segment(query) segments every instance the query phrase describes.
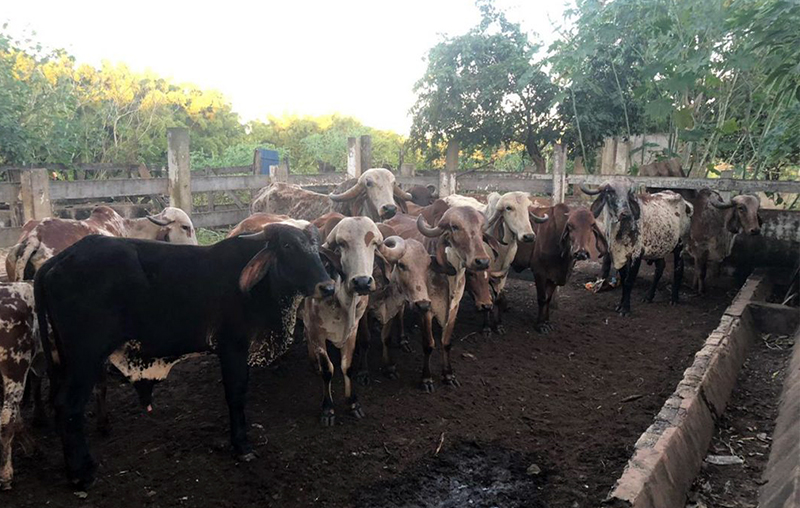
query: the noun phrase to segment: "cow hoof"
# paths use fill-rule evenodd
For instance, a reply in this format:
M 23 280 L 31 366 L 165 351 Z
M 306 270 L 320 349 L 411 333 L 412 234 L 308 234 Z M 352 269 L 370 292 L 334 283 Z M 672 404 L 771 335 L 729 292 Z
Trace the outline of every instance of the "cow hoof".
M 258 454 L 254 451 L 249 452 L 237 455 L 237 459 L 238 461 L 248 463 L 253 461 L 257 459 L 258 458 Z
M 350 412 L 351 416 L 355 417 L 356 419 L 360 419 L 364 418 L 365 414 L 362 408 L 361 407 L 360 403 L 355 403 L 351 405 Z
M 488 327 L 483 328 L 482 331 L 484 338 L 488 339 L 492 337 L 492 330 L 491 328 L 487 326 Z
M 405 342 L 401 342 L 400 345 L 401 350 L 407 353 L 411 353 L 412 351 L 412 349 L 409 342 L 407 341 L 403 341 Z
M 94 484 L 95 480 L 93 476 L 83 479 L 75 479 L 71 481 L 72 487 L 73 487 L 73 491 L 78 492 L 85 492 L 89 490 Z
M 461 384 L 455 376 L 454 374 L 449 374 L 444 376 L 443 383 L 446 385 L 451 386 L 457 388 L 461 386 Z
M 386 378 L 390 379 L 395 380 L 399 378 L 397 371 L 396 365 L 392 365 L 388 366 L 383 367 L 383 373 Z
M 12 482 L 9 478 L 9 480 L 0 480 L 0 491 L 10 491 L 12 488 Z
M 421 387 L 424 392 L 428 393 L 432 393 L 435 391 L 435 387 L 434 383 L 432 379 L 423 379 L 422 382 Z
M 674 306 L 679 305 L 680 302 L 677 300 L 671 300 L 670 303 L 671 306 Z
M 494 329 L 494 333 L 501 336 L 505 335 L 506 331 L 504 327 L 500 325 L 499 325 Z
M 371 380 L 368 372 L 366 371 L 361 371 L 355 374 L 355 378 L 356 382 L 363 386 L 368 386 L 371 384 Z
M 540 323 L 535 326 L 535 331 L 536 331 L 541 334 L 547 335 L 548 334 L 552 331 L 552 326 L 548 323 Z
M 616 312 L 622 317 L 625 317 L 630 316 L 631 312 L 630 309 L 620 309 Z
M 654 299 L 654 297 L 646 296 L 642 299 L 642 303 L 652 303 Z
M 335 415 L 333 410 L 328 410 L 323 413 L 320 420 L 322 425 L 325 427 L 331 427 L 335 425 Z

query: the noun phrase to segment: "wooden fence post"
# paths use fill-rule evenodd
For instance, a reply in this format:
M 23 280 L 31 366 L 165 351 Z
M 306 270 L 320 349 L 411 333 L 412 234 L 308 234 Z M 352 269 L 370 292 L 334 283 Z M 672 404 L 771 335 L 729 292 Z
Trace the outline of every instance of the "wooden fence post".
M 284 159 L 279 162 L 279 165 L 275 166 L 270 166 L 270 182 L 278 182 L 287 183 L 289 178 L 289 168 L 287 160 Z
M 170 206 L 178 207 L 191 216 L 192 208 L 191 179 L 189 145 L 189 133 L 187 128 L 169 128 L 167 132 L 168 152 L 168 166 Z
M 347 141 L 348 147 L 347 172 L 348 178 L 359 178 L 362 172 L 362 168 L 361 139 L 354 137 L 349 137 Z
M 440 173 L 439 190 L 439 196 L 442 197 L 457 193 L 457 183 L 456 178 L 459 154 L 459 141 L 452 139 L 448 142 L 446 154 L 445 169 Z
M 361 160 L 361 172 L 365 171 L 373 167 L 372 154 L 372 144 L 370 135 L 362 135 L 360 138 Z
M 565 185 L 566 161 L 566 151 L 561 143 L 556 143 L 553 148 L 554 159 L 553 172 L 553 204 L 564 203 L 566 183 Z
M 22 203 L 23 211 L 23 218 L 26 223 L 29 220 L 40 220 L 52 216 L 52 210 L 51 206 L 47 170 L 43 168 L 35 168 L 20 171 L 20 194 L 19 198 Z

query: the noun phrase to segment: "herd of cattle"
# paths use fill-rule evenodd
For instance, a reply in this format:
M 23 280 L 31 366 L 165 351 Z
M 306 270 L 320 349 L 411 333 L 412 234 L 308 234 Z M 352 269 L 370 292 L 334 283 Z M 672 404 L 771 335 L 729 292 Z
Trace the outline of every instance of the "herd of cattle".
M 551 330 L 550 305 L 556 287 L 567 284 L 576 261 L 603 255 L 619 271 L 623 290 L 617 310 L 622 316 L 631 312 L 631 291 L 642 260 L 655 264 L 655 277 L 644 301 L 652 301 L 668 254 L 674 254 L 673 303 L 677 303 L 683 270 L 682 249 L 686 246 L 697 267 L 694 288 L 703 292 L 706 262 L 728 256 L 736 233 L 759 234 L 758 198 L 742 195 L 727 201 L 707 189 L 685 197 L 670 191 L 648 194 L 618 180 L 583 192 L 596 197 L 591 207 L 541 206 L 525 192 L 491 193 L 485 203 L 457 194 L 438 199 L 432 188 L 401 189 L 390 171 L 374 167 L 327 196 L 278 182 L 263 189 L 252 204 L 252 215 L 233 229 L 228 238 L 210 246 L 198 246 L 191 218 L 175 207 L 142 219 L 124 219 L 108 207 L 100 206 L 83 222 L 53 218 L 26 224 L 18 244 L 12 248 L 5 262 L 10 283 L 0 286 L 0 371 L 5 389 L 0 424 L 0 489 L 12 487 L 12 440 L 21 423 L 20 408 L 27 383 L 37 417 L 44 416 L 40 378 L 49 376 L 50 398 L 63 446 L 68 478 L 76 488 L 85 489 L 93 482 L 96 468 L 84 434 L 84 410 L 95 389 L 98 406 L 98 426 L 106 424 L 105 377 L 109 362 L 132 383 L 145 410 L 151 410 L 153 384 L 165 378 L 177 361 L 196 354 L 215 353 L 220 359 L 234 452 L 241 461 L 256 458 L 247 437 L 244 408 L 249 366 L 267 364 L 282 354 L 293 341 L 296 321 L 301 321 L 310 360 L 323 379 L 322 424 L 331 425 L 336 421 L 331 386 L 335 368 L 328 354 L 328 342 L 340 350 L 347 408 L 354 417 L 364 417 L 353 381 L 368 382 L 367 353 L 372 328 L 380 329 L 383 374 L 393 379 L 397 374 L 389 346 L 394 338 L 408 348 L 404 326 L 407 317 L 420 325 L 423 352 L 422 389 L 434 391 L 430 360 L 439 334 L 443 384 L 459 386 L 451 361 L 453 331 L 463 293 L 469 293 L 485 317 L 484 333 L 501 333 L 505 285 L 510 269 L 533 271 L 539 310 L 534 329 L 544 334 Z

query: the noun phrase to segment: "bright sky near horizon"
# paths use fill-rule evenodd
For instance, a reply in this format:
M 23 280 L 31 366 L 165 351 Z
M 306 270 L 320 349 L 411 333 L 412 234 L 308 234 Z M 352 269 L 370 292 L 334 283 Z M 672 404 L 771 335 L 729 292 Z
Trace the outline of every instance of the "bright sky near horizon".
M 0 23 L 7 21 L 12 35 L 35 32 L 35 39 L 50 48 L 64 48 L 80 62 L 98 65 L 103 61 L 123 62 L 136 71 L 150 70 L 179 82 L 191 82 L 203 88 L 216 88 L 228 97 L 244 121 L 288 113 L 319 115 L 337 112 L 356 117 L 368 126 L 407 133 L 411 122 L 408 112 L 414 101 L 413 85 L 425 71 L 424 55 L 444 35 L 460 35 L 476 23 L 480 15 L 472 0 L 401 0 L 392 2 L 360 0 L 321 1 L 307 0 L 252 2 L 236 0 L 203 3 L 169 0 L 142 0 L 128 3 L 99 0 L 0 0 Z M 496 0 L 511 20 L 520 22 L 526 30 L 537 32 L 547 44 L 556 38 L 554 28 L 562 22 L 565 0 Z

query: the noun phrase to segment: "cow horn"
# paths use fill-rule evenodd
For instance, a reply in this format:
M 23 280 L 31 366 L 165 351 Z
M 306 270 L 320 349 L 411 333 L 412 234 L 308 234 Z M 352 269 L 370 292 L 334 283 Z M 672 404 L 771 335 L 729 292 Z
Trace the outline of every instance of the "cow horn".
M 585 183 L 581 183 L 580 186 L 581 191 L 585 194 L 590 195 L 596 195 L 600 193 L 601 189 L 599 188 L 595 190 L 594 190 L 587 188 Z
M 544 216 L 539 216 L 533 213 L 534 212 L 529 212 L 529 216 L 531 221 L 537 223 L 543 223 L 550 219 L 548 214 L 544 214 Z
M 160 214 L 155 216 L 149 215 L 145 217 L 151 222 L 159 226 L 163 227 L 173 223 L 175 221 L 173 220 L 166 220 L 161 218 Z
M 405 252 L 406 246 L 404 239 L 398 236 L 391 236 L 383 240 L 382 244 L 379 248 L 380 252 L 389 263 L 396 263 L 402 258 Z
M 420 232 L 422 234 L 427 237 L 436 237 L 440 236 L 444 232 L 442 228 L 437 225 L 436 227 L 432 228 L 428 225 L 425 219 L 422 215 L 419 215 L 416 222 L 417 228 Z
M 363 192 L 363 188 L 362 183 L 358 182 L 352 187 L 344 192 L 339 194 L 335 194 L 331 193 L 329 197 L 332 201 L 339 202 L 351 200 L 355 198 Z
M 713 200 L 709 200 L 710 204 L 716 208 L 719 209 L 728 209 L 733 207 L 734 205 L 733 201 L 731 200 L 725 201 L 724 199 L 721 203 L 717 203 L 717 202 Z
M 397 183 L 395 181 L 393 188 L 393 192 L 395 197 L 402 199 L 406 201 L 411 201 L 413 198 L 413 196 L 407 192 L 401 189 Z

